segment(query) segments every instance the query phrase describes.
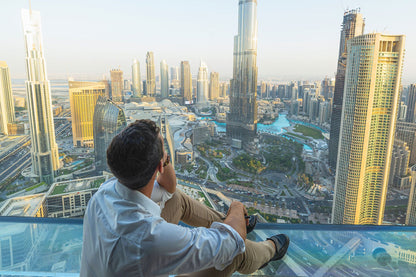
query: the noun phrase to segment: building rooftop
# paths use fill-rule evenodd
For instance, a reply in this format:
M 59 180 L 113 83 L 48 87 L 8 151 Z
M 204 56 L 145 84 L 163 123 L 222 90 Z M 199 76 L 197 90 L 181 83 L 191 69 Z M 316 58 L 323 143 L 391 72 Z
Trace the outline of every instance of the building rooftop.
M 46 194 L 35 194 L 35 195 L 16 197 L 6 200 L 3 205 L 0 209 L 0 216 L 25 216 L 32 217 L 36 216 L 38 212 L 41 207 L 44 200 Z
M 107 180 L 108 176 L 96 176 L 98 177 L 94 177 L 81 179 L 69 181 L 55 183 L 50 189 L 48 195 L 56 195 L 60 194 L 73 192 L 77 191 L 81 191 L 89 189 L 97 188 L 103 183 Z

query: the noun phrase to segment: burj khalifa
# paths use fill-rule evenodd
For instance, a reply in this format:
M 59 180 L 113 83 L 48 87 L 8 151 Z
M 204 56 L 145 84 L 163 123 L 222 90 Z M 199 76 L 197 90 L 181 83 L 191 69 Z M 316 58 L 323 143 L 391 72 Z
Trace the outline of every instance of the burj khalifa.
M 22 10 L 22 21 L 25 40 L 27 81 L 25 82 L 26 86 L 32 149 L 31 148 L 32 168 L 32 172 L 43 182 L 50 184 L 54 181 L 54 173 L 59 167 L 58 149 L 55 138 L 55 131 L 53 119 L 50 85 L 47 75 L 46 68 L 46 64 L 43 53 L 43 44 L 42 39 L 40 14 L 38 11 L 26 10 Z
M 234 38 L 234 50 L 233 73 L 233 79 L 231 80 L 230 95 L 230 110 L 227 116 L 227 127 L 226 125 L 227 136 L 231 139 L 238 139 L 245 145 L 249 144 L 253 141 L 257 134 L 257 103 L 256 99 L 257 93 L 257 74 L 258 70 L 256 61 L 257 57 L 257 0 L 239 0 L 238 27 L 238 34 Z

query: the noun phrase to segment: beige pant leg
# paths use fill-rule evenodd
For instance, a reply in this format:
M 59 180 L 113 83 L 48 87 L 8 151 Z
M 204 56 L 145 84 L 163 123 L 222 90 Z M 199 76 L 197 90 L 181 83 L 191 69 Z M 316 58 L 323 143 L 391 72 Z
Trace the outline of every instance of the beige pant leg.
M 193 277 L 214 276 L 218 276 L 223 277 L 230 276 L 237 271 L 242 274 L 250 274 L 256 271 L 273 257 L 275 253 L 275 247 L 271 243 L 267 241 L 259 242 L 254 242 L 246 239 L 246 251 L 243 253 L 238 255 L 234 258 L 233 262 L 222 271 L 219 271 L 214 268 L 212 268 L 188 275 Z
M 191 226 L 198 227 L 205 227 L 209 228 L 214 221 L 219 222 L 223 221 L 224 214 L 214 210 L 184 194 L 181 190 L 177 189 L 172 198 L 166 202 L 161 214 L 162 218 L 171 223 L 177 224 L 181 221 Z M 246 251 L 234 258 L 233 262 L 222 271 L 219 271 L 214 268 L 207 269 L 187 276 L 230 276 L 236 271 L 237 271 L 243 274 L 250 274 L 254 272 L 273 257 L 275 253 L 275 249 L 272 243 L 266 241 L 260 242 L 254 242 L 247 239 L 245 242 L 246 246 Z
M 161 212 L 161 217 L 165 219 L 168 223 L 178 224 L 180 220 L 191 226 L 198 227 L 205 227 L 209 228 L 213 222 L 222 222 L 222 219 L 225 215 L 211 208 L 210 208 L 196 200 L 191 198 L 180 190 L 176 188 L 176 192 L 173 194 L 172 198 L 165 203 L 165 206 Z

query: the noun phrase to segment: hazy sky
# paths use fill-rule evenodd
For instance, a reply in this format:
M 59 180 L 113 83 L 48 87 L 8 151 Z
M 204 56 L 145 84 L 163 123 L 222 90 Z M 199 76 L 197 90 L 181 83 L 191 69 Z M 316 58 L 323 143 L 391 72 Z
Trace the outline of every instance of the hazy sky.
M 159 63 L 164 58 L 170 66 L 179 66 L 181 60 L 190 60 L 193 75 L 197 73 L 200 59 L 206 61 L 210 71 L 219 71 L 222 78 L 231 78 L 232 68 L 233 36 L 237 34 L 238 0 L 138 0 L 134 1 L 84 0 L 32 0 L 32 9 L 41 11 L 45 55 L 49 78 L 66 78 L 71 76 L 77 79 L 96 79 L 108 73 L 110 69 L 120 67 L 125 73 L 125 78 L 130 78 L 132 59 L 139 59 L 143 77 L 145 72 L 145 56 L 147 51 L 153 51 L 155 56 L 156 74 L 159 75 Z M 344 10 L 360 7 L 362 13 L 366 19 L 366 32 L 380 32 L 406 35 L 406 51 L 403 76 L 404 83 L 416 82 L 416 20 L 414 14 L 416 7 L 415 0 L 258 0 L 258 56 L 259 78 L 264 79 L 285 80 L 298 79 L 311 80 L 333 75 L 336 69 L 341 24 Z M 20 15 L 21 8 L 28 8 L 28 1 L 16 0 L 0 0 L 0 60 L 4 60 L 9 64 L 12 78 L 26 78 L 24 60 L 24 43 Z

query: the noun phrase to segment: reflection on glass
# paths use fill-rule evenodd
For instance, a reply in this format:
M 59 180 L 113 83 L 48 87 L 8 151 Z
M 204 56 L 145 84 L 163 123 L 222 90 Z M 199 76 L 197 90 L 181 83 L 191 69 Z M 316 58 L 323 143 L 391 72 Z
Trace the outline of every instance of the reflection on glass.
M 290 235 L 291 241 L 288 253 L 282 260 L 271 263 L 259 273 L 269 276 L 413 276 L 416 269 L 416 227 L 335 226 L 321 225 L 317 226 L 305 225 L 291 225 L 263 224 L 259 223 L 249 239 L 261 240 L 280 232 Z M 52 221 L 44 218 L 37 219 L 19 218 L 2 218 L 0 225 L 0 275 L 5 276 L 23 275 L 28 276 L 79 276 L 82 242 L 82 220 L 68 220 L 56 219 Z

